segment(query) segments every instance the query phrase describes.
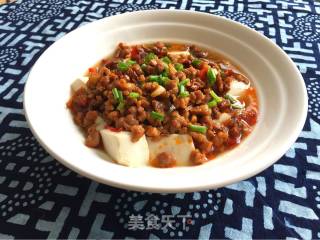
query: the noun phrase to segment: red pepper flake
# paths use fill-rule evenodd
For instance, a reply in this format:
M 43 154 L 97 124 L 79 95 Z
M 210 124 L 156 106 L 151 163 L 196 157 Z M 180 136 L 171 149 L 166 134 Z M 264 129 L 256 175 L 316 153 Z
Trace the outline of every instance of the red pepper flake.
M 122 128 L 117 128 L 109 126 L 105 126 L 105 129 L 107 129 L 114 132 L 121 132 L 122 130 Z
M 139 55 L 139 52 L 136 46 L 132 48 L 131 53 L 131 59 L 136 59 L 134 60 L 138 59 Z
M 206 81 L 206 80 L 208 69 L 209 68 L 208 65 L 203 65 L 202 68 L 199 73 L 199 76 L 202 81 Z

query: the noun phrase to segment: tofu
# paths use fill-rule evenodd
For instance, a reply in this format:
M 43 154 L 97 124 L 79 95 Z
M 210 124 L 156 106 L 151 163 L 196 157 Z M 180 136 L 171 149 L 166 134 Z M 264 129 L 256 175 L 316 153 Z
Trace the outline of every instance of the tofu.
M 228 94 L 235 97 L 236 98 L 244 94 L 246 90 L 250 87 L 250 84 L 246 84 L 243 82 L 235 80 L 233 80 L 232 82 L 231 80 L 230 86 L 230 90 L 226 93 Z
M 147 141 L 145 136 L 141 137 L 138 142 L 131 142 L 131 133 L 125 131 L 117 132 L 111 131 L 107 129 L 104 129 L 100 131 L 105 151 L 111 156 L 111 158 L 118 163 L 130 167 L 138 167 L 147 166 L 149 161 L 149 150 Z
M 171 135 L 164 137 L 163 137 L 159 140 L 154 141 L 150 138 L 147 138 L 147 140 L 149 148 L 150 156 L 150 160 L 151 160 L 155 159 L 157 155 L 163 152 L 167 152 L 173 155 L 173 156 L 177 161 L 177 165 L 180 166 L 186 166 L 190 165 L 190 156 L 191 152 L 196 149 L 195 148 L 193 142 L 192 137 L 186 134 L 171 134 Z
M 86 88 L 86 80 L 87 82 L 89 78 L 87 77 L 83 77 L 85 76 L 81 77 L 80 77 L 74 81 L 71 85 L 71 87 L 72 91 L 76 92 L 78 90 L 83 87 L 84 88 Z

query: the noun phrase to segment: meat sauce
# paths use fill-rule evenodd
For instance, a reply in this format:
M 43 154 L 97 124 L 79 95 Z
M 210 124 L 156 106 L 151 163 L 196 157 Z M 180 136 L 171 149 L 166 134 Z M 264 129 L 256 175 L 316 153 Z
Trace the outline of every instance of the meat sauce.
M 95 66 L 88 69 L 87 75 L 89 79 L 84 86 L 73 93 L 67 105 L 73 116 L 75 123 L 83 129 L 86 135 L 85 144 L 89 147 L 98 148 L 102 146 L 101 137 L 95 126 L 98 117 L 105 121 L 105 128 L 115 132 L 126 131 L 131 132 L 131 142 L 137 142 L 143 134 L 152 139 L 156 139 L 173 134 L 190 134 L 196 149 L 190 154 L 190 161 L 192 165 L 201 164 L 238 145 L 244 138 L 250 134 L 258 119 L 258 100 L 255 88 L 241 70 L 224 57 L 215 53 L 209 52 L 194 45 L 158 42 L 153 44 L 135 45 L 131 46 L 120 43 L 113 56 L 102 60 Z M 170 153 L 162 152 L 154 159 L 149 160 L 151 165 L 157 167 L 176 167 L 176 160 Z M 234 83 L 240 86 L 241 94 L 232 95 Z M 176 144 L 181 144 L 178 139 Z

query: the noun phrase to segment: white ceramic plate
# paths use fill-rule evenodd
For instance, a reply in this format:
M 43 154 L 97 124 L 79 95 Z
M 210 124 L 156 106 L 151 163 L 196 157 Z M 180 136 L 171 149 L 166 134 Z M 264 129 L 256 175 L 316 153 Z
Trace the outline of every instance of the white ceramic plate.
M 279 47 L 262 35 L 251 29 L 236 22 L 212 15 L 187 11 L 161 10 L 154 10 L 122 14 L 102 19 L 75 30 L 63 37 L 46 50 L 33 67 L 25 87 L 24 104 L 27 119 L 34 134 L 45 149 L 60 162 L 73 170 L 96 181 L 121 188 L 153 192 L 188 192 L 220 187 L 251 177 L 268 167 L 281 157 L 295 141 L 305 122 L 307 110 L 307 95 L 304 81 L 293 62 Z M 256 86 L 260 103 L 260 117 L 254 131 L 240 146 L 214 160 L 200 166 L 160 169 L 148 167 L 138 168 L 128 168 L 111 162 L 107 155 L 84 146 L 84 137 L 73 122 L 70 114 L 65 105 L 70 95 L 70 85 L 75 78 L 82 75 L 86 69 L 113 52 L 119 42 L 134 43 L 153 42 L 158 40 L 191 43 L 217 51 L 230 58 L 245 71 Z

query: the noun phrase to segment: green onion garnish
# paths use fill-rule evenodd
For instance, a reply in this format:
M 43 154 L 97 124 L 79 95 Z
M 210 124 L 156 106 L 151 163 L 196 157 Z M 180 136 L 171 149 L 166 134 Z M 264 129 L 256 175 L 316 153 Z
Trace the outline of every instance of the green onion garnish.
M 127 63 L 123 62 L 119 62 L 117 65 L 118 70 L 119 70 L 123 72 L 127 71 L 129 67 L 129 65 Z
M 232 95 L 226 94 L 225 97 L 227 99 L 231 102 L 231 107 L 235 109 L 243 109 L 245 106 L 245 104 L 243 104 L 238 100 L 234 97 Z
M 119 102 L 123 102 L 124 98 L 123 97 L 122 91 L 118 90 L 119 98 L 118 102 L 119 100 Z
M 149 64 L 150 61 L 156 58 L 156 55 L 155 54 L 151 52 L 152 53 L 149 53 L 145 56 L 144 61 L 145 64 Z
M 202 62 L 200 59 L 195 59 L 192 61 L 192 65 L 195 67 L 200 67 L 200 66 Z
M 114 98 L 118 103 L 120 98 L 119 92 L 120 91 L 116 88 L 113 88 L 112 91 Z
M 187 78 L 185 79 L 180 82 L 179 82 L 178 86 L 183 85 L 184 87 L 187 83 L 188 85 L 188 82 L 191 80 Z
M 207 72 L 207 76 L 209 83 L 211 86 L 214 85 L 214 84 L 216 80 L 216 71 L 210 67 L 209 68 Z
M 236 103 L 237 101 L 238 100 L 231 95 L 230 94 L 226 94 L 225 97 L 227 99 L 232 103 Z
M 211 108 L 217 106 L 217 102 L 214 100 L 210 100 L 212 101 L 208 102 L 208 107 Z
M 207 130 L 207 127 L 206 126 L 196 125 L 189 125 L 188 128 L 189 126 L 190 131 L 197 132 L 205 134 Z
M 222 98 L 217 95 L 212 89 L 210 92 L 210 94 L 214 100 L 218 103 L 220 103 L 222 100 Z
M 166 57 L 161 58 L 162 61 L 167 64 L 171 63 L 171 61 L 169 57 L 165 56 Z
M 146 70 L 144 69 L 148 66 L 144 63 L 141 65 L 141 69 L 144 70 Z
M 185 85 L 178 85 L 179 91 L 179 97 L 188 97 L 189 95 L 189 93 L 186 89 Z
M 179 93 L 179 97 L 185 97 L 189 96 L 189 92 L 185 89 L 186 84 L 191 80 L 189 79 L 186 79 L 182 80 L 182 81 L 178 83 Z
M 160 113 L 154 111 L 153 110 L 150 114 L 153 119 L 163 121 L 164 119 L 164 115 Z
M 149 79 L 151 82 L 156 82 L 160 85 L 165 86 L 170 79 L 168 77 L 164 76 L 155 75 L 151 75 L 150 74 Z
M 183 91 L 185 92 L 180 92 L 179 97 L 183 97 L 181 98 L 185 97 L 188 97 L 189 96 L 189 92 L 187 91 Z
M 121 111 L 124 109 L 125 104 L 122 92 L 116 88 L 113 88 L 112 91 L 114 98 L 117 102 L 118 104 L 117 108 L 120 112 Z
M 231 104 L 231 107 L 235 109 L 243 109 L 245 106 L 245 104 L 241 104 L 241 103 L 242 102 L 238 101 L 235 103 Z
M 178 85 L 179 91 L 179 97 L 185 97 L 189 96 L 189 92 L 186 90 L 185 89 L 185 85 Z
M 125 62 L 130 66 L 136 63 L 136 61 L 130 59 Z
M 118 63 L 117 66 L 117 67 L 120 71 L 124 72 L 128 70 L 130 66 L 136 63 L 135 61 L 128 59 L 130 60 L 125 61 L 127 62 L 123 62 L 123 61 Z
M 161 73 L 162 76 L 167 77 L 169 76 L 169 71 L 168 67 L 165 67 L 164 71 Z
M 160 76 L 156 75 L 150 75 L 149 78 L 150 81 L 155 82 L 159 82 L 160 78 Z
M 135 99 L 139 98 L 140 94 L 135 92 L 131 92 L 130 94 L 129 92 L 129 97 L 133 99 Z
M 117 109 L 117 110 L 122 111 L 123 111 L 125 106 L 125 102 L 123 101 L 122 101 L 118 104 Z
M 184 68 L 183 64 L 179 63 L 175 63 L 174 66 L 177 71 L 182 71 Z
M 167 63 L 163 63 L 164 67 L 164 69 L 162 73 L 161 72 L 161 76 L 163 76 L 168 77 L 169 75 L 169 68 Z
M 168 82 L 170 79 L 166 76 L 160 76 L 160 83 L 159 81 L 160 85 L 165 86 Z

